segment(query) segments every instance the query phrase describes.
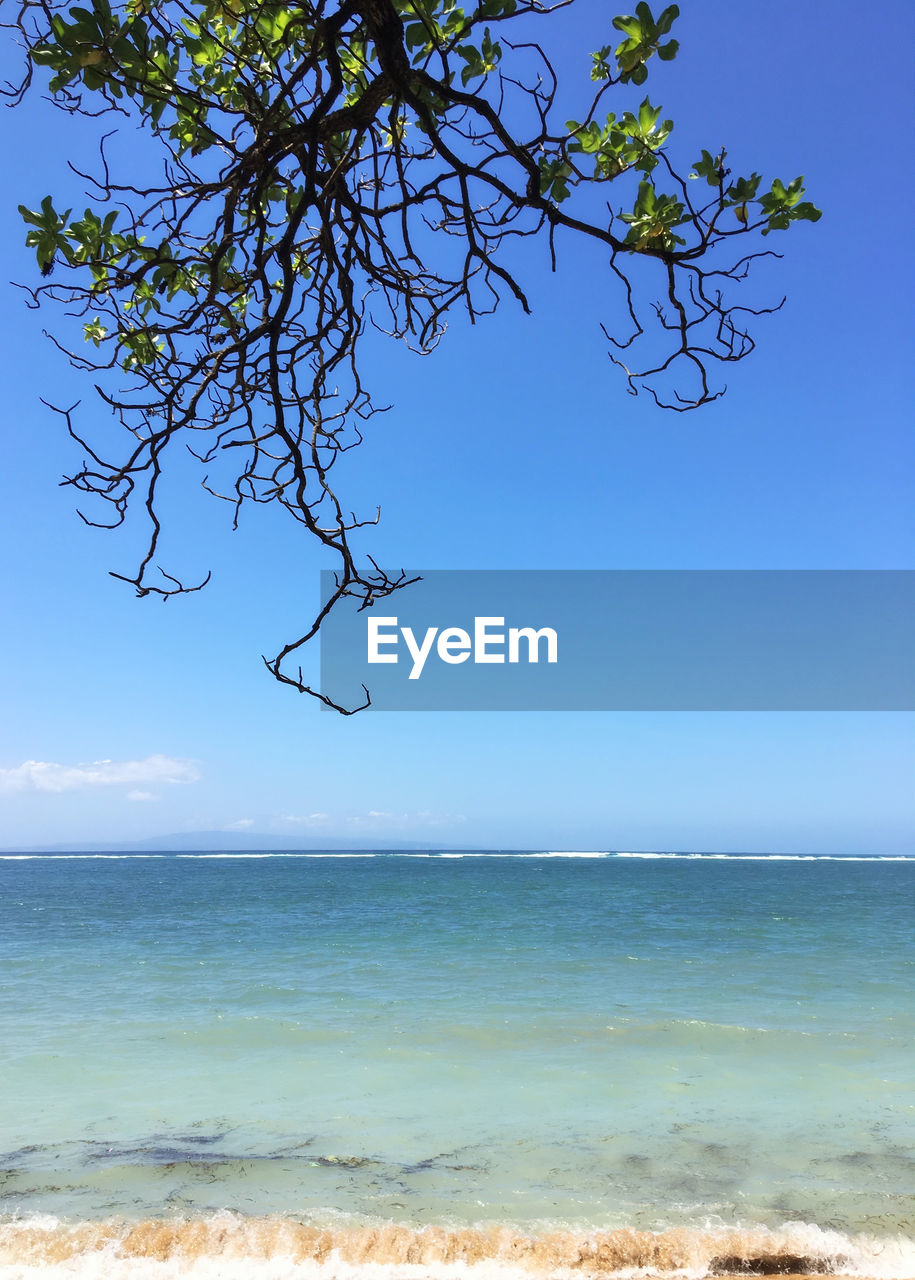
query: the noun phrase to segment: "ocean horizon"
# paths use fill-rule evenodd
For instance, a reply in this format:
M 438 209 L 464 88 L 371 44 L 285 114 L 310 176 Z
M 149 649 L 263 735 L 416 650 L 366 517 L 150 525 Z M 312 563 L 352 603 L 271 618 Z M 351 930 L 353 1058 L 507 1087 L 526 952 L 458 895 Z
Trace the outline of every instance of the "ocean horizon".
M 915 861 L 915 853 L 874 853 L 862 854 L 736 851 L 664 850 L 569 850 L 454 848 L 443 845 L 399 847 L 358 846 L 344 847 L 274 847 L 267 841 L 259 848 L 181 848 L 157 847 L 154 839 L 139 846 L 107 844 L 66 847 L 57 845 L 19 848 L 13 846 L 0 850 L 0 860 L 24 860 L 34 857 L 78 859 L 95 857 L 180 858 L 231 856 L 260 858 L 277 857 L 320 857 L 507 858 L 676 859 L 709 860 L 826 861 Z

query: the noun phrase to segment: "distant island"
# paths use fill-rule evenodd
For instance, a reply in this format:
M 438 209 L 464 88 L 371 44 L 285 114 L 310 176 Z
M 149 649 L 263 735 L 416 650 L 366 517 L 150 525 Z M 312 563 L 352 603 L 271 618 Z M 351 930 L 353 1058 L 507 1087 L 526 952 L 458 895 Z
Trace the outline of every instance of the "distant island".
M 241 831 L 206 830 L 149 837 L 141 840 L 127 840 L 119 842 L 84 841 L 32 846 L 8 846 L 0 851 L 7 854 L 15 853 L 96 852 L 221 852 L 265 850 L 292 851 L 316 851 L 377 850 L 385 848 L 441 850 L 455 847 L 446 842 L 400 841 L 397 845 L 383 846 L 378 839 L 326 836 L 321 838 L 298 835 Z

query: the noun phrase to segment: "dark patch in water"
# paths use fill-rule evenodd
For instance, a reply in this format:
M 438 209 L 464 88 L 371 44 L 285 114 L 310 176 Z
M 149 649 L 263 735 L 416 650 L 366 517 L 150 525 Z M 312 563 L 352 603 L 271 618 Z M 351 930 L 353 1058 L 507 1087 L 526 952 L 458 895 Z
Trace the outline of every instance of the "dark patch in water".
M 0 1153 L 0 1176 L 13 1174 L 33 1167 L 41 1161 L 36 1161 L 34 1157 L 56 1151 L 56 1147 L 33 1144 L 18 1148 L 8 1152 Z M 59 1159 L 59 1153 L 53 1157 Z
M 482 1164 L 468 1164 L 457 1162 L 460 1151 L 449 1151 L 412 1163 L 400 1166 L 401 1172 L 405 1174 L 413 1174 L 422 1172 L 443 1170 L 454 1172 L 463 1172 L 486 1173 L 488 1165 Z M 462 1148 L 459 1150 L 467 1150 L 473 1148 Z
M 169 1142 L 205 1146 L 213 1145 L 222 1141 L 229 1135 L 226 1131 L 221 1133 L 166 1134 L 156 1134 L 151 1137 L 151 1142 Z
M 368 1157 L 354 1156 L 338 1156 L 332 1155 L 317 1157 L 312 1163 L 320 1166 L 340 1168 L 348 1170 L 355 1170 L 380 1163 Z
M 416 1163 L 401 1166 L 401 1173 L 409 1175 L 429 1171 L 467 1172 L 482 1173 L 486 1171 L 485 1167 L 480 1165 L 448 1164 L 440 1162 L 441 1157 L 434 1157 Z
M 42 1147 L 38 1144 L 31 1144 L 0 1155 L 0 1162 L 5 1164 L 14 1163 L 23 1158 L 31 1155 L 42 1150 Z
M 709 1264 L 710 1275 L 760 1276 L 777 1275 L 828 1275 L 832 1268 L 822 1260 L 801 1255 L 776 1254 L 778 1255 L 761 1255 L 750 1259 L 736 1256 L 721 1256 L 712 1258 Z
M 86 1163 L 128 1163 L 140 1166 L 164 1166 L 170 1168 L 181 1165 L 195 1165 L 215 1168 L 254 1162 L 278 1162 L 310 1159 L 310 1155 L 302 1150 L 311 1143 L 312 1139 L 305 1140 L 285 1149 L 267 1153 L 218 1152 L 212 1148 L 223 1139 L 223 1135 L 179 1136 L 170 1143 L 157 1142 L 153 1139 L 148 1142 L 125 1144 L 120 1143 L 96 1142 L 84 1145 L 83 1154 Z M 319 1162 L 325 1163 L 341 1163 L 335 1156 Z
M 297 1158 L 296 1153 L 306 1148 L 312 1147 L 316 1141 L 316 1137 L 307 1137 L 281 1148 L 273 1153 L 276 1156 L 282 1156 L 290 1158 Z
M 643 1170 L 650 1166 L 652 1162 L 649 1157 L 638 1153 L 634 1153 L 626 1156 L 623 1161 L 625 1165 Z
M 234 1156 L 167 1145 L 136 1145 L 98 1144 L 85 1152 L 87 1161 L 96 1162 L 128 1162 L 143 1165 L 166 1165 L 202 1163 L 209 1164 L 222 1164 L 239 1158 Z

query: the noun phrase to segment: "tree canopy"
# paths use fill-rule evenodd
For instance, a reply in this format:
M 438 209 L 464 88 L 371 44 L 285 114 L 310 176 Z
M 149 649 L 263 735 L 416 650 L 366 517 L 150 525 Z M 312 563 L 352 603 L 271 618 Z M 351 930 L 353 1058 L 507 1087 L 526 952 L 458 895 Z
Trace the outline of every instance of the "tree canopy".
M 512 248 L 523 237 L 541 241 L 555 269 L 558 237 L 590 238 L 606 249 L 608 278 L 619 285 L 618 302 L 605 327 L 609 353 L 633 394 L 644 388 L 660 406 L 683 412 L 719 398 L 713 367 L 742 360 L 754 347 L 747 321 L 778 306 L 753 307 L 734 298 L 756 257 L 774 256 L 765 236 L 821 214 L 804 196 L 803 178 L 787 182 L 733 169 L 720 146 L 677 160 L 670 145 L 674 125 L 643 87 L 652 68 L 677 57 L 676 4 L 654 13 L 644 1 L 598 35 L 602 46 L 582 60 L 579 119 L 558 120 L 560 88 L 547 39 L 551 14 L 573 0 L 483 0 L 463 7 L 455 0 L 94 0 L 90 9 L 47 0 L 4 0 L 27 59 L 22 81 L 5 89 L 14 102 L 40 79 L 64 112 L 138 121 L 162 159 L 151 178 L 110 159 L 107 132 L 81 215 L 45 196 L 37 209 L 20 207 L 42 279 L 27 289 L 31 306 L 53 301 L 80 318 L 84 342 L 77 350 L 58 340 L 73 364 L 95 378 L 99 397 L 124 429 L 116 458 L 76 422 L 73 409 L 59 409 L 87 459 L 64 483 L 103 502 L 102 512 L 80 512 L 87 523 L 117 526 L 136 502 L 146 509 L 150 537 L 135 572 L 121 576 L 143 597 L 199 590 L 158 564 L 160 480 L 181 443 L 201 462 L 204 487 L 232 505 L 235 523 L 247 503 L 276 503 L 338 558 L 337 590 L 309 625 L 265 663 L 278 681 L 312 694 L 294 657 L 344 595 L 368 607 L 407 582 L 356 556 L 351 534 L 369 521 L 349 512 L 337 488 L 335 467 L 379 408 L 360 374 L 360 346 L 370 326 L 429 353 L 457 308 L 476 320 L 508 298 L 530 309 Z M 648 287 L 637 261 L 654 268 Z

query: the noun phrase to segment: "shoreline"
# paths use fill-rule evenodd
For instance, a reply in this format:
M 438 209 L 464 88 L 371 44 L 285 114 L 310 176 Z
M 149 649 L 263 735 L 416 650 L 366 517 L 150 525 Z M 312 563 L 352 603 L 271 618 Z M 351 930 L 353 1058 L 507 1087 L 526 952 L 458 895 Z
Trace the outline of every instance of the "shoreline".
M 314 1224 L 283 1216 L 245 1217 L 227 1210 L 201 1216 L 69 1221 L 43 1215 L 0 1221 L 0 1280 L 26 1280 L 28 1276 L 109 1277 L 113 1280 L 195 1277 L 219 1280 L 357 1280 L 368 1276 L 380 1280 L 532 1280 L 561 1277 L 565 1280 L 666 1280 L 740 1279 L 752 1275 L 776 1275 L 793 1280 L 827 1276 L 852 1280 L 911 1280 L 915 1273 L 915 1242 L 902 1237 L 877 1237 L 795 1223 L 780 1227 L 679 1227 L 655 1232 L 630 1228 L 525 1232 L 503 1225 L 485 1227 Z

